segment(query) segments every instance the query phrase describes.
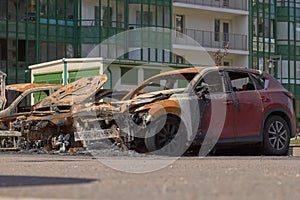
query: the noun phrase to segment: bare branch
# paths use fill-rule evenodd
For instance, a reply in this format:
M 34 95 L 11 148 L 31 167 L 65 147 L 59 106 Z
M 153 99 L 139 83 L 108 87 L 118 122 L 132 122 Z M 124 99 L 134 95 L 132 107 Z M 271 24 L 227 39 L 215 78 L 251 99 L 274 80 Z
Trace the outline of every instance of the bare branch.
M 217 66 L 218 66 L 222 65 L 222 61 L 229 53 L 228 48 L 229 50 L 229 42 L 228 42 L 224 45 L 223 52 L 219 49 L 217 51 L 214 55 L 215 59 L 215 62 Z

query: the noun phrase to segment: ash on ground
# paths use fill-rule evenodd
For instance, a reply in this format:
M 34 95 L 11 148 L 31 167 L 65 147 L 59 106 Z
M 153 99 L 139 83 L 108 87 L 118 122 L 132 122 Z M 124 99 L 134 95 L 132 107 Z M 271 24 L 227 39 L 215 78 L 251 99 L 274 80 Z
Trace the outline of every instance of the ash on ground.
M 86 147 L 79 147 L 66 149 L 50 150 L 50 151 L 43 147 L 37 147 L 28 149 L 24 148 L 21 148 L 17 150 L 13 151 L 1 151 L 6 153 L 15 154 L 30 154 L 28 155 L 41 154 L 57 155 L 66 156 L 89 156 L 94 157 L 92 156 L 103 157 L 118 157 L 122 156 L 126 157 L 144 157 L 148 155 L 144 154 L 140 154 L 133 150 L 124 151 L 118 144 L 111 143 L 110 141 L 98 141 L 96 142 L 92 142 L 86 145 Z

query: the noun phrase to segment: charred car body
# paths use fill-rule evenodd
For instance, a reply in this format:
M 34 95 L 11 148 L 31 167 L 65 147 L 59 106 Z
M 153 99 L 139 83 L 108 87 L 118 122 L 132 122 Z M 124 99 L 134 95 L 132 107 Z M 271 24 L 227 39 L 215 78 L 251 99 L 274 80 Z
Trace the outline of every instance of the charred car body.
M 287 154 L 290 138 L 295 135 L 295 124 L 292 99 L 292 95 L 278 83 L 275 79 L 265 72 L 235 67 L 210 67 L 208 68 L 191 68 L 162 73 L 147 80 L 123 98 L 123 101 L 112 103 L 96 103 L 92 105 L 78 105 L 73 107 L 73 112 L 76 129 L 75 136 L 77 140 L 94 140 L 115 138 L 124 146 L 143 152 L 153 152 L 158 154 L 181 155 L 191 146 L 200 146 L 207 142 L 207 137 L 210 142 L 216 141 L 218 145 L 248 144 L 259 145 L 267 154 L 282 155 Z
M 2 82 L 1 94 L 2 98 L 2 103 L 0 113 L 0 136 L 1 140 L 0 149 L 7 149 L 11 148 L 13 149 L 17 149 L 19 145 L 21 137 L 23 137 L 22 132 L 22 127 L 21 122 L 27 119 L 27 118 L 31 113 L 33 109 L 33 105 L 48 96 L 55 92 L 62 85 L 50 84 L 35 84 L 29 83 L 8 85 L 4 87 L 4 82 Z
M 73 116 L 70 111 L 72 106 L 79 104 L 87 104 L 90 102 L 97 102 L 103 100 L 110 101 L 104 98 L 110 98 L 113 90 L 105 89 L 101 89 L 103 85 L 107 80 L 107 75 L 98 75 L 100 76 L 88 77 L 84 77 L 61 88 L 51 95 L 44 99 L 34 107 L 32 114 L 27 119 L 22 122 L 22 133 L 27 136 L 27 141 L 32 144 L 35 141 L 41 141 L 40 147 L 45 147 L 49 150 L 57 149 L 64 151 L 72 147 L 81 147 L 83 143 L 74 141 L 74 134 L 75 129 L 74 125 Z M 127 91 L 117 91 L 115 97 L 120 99 L 128 93 Z

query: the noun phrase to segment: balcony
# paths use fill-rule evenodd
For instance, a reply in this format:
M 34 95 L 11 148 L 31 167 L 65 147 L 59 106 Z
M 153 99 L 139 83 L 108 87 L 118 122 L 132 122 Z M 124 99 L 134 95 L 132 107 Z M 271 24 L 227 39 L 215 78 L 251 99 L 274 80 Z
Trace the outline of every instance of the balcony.
M 192 4 L 201 6 L 205 6 L 221 8 L 239 10 L 248 11 L 247 0 L 209 0 L 175 0 L 172 2 L 177 3 Z
M 211 48 L 223 49 L 225 45 L 229 43 L 229 50 L 233 50 L 246 51 L 248 50 L 247 39 L 247 35 L 235 34 L 230 33 L 226 33 L 207 31 L 188 29 L 184 29 L 183 33 L 176 32 L 176 34 L 174 38 L 174 44 L 176 45 L 180 45 L 193 46 L 197 45 L 194 41 L 198 42 L 202 47 Z M 183 37 L 184 34 L 188 36 L 193 39 L 194 40 L 192 40 L 187 37 Z

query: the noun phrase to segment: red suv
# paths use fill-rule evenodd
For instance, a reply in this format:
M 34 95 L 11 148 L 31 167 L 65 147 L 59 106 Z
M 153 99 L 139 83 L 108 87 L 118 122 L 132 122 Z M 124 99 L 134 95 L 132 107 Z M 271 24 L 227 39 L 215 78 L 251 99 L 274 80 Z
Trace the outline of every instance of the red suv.
M 217 145 L 241 145 L 248 144 L 261 146 L 266 154 L 277 155 L 283 155 L 287 154 L 291 137 L 295 136 L 295 123 L 292 96 L 278 81 L 265 72 L 237 67 L 204 67 L 202 68 L 190 68 L 165 72 L 150 78 L 141 84 L 134 90 L 124 97 L 123 101 L 110 105 L 102 104 L 76 110 L 74 118 L 77 118 L 77 133 L 78 139 L 91 137 L 92 134 L 97 139 L 118 137 L 118 140 L 123 139 L 124 143 L 130 148 L 142 151 L 151 152 L 159 154 L 180 155 L 191 146 L 199 146 L 211 148 Z M 101 126 L 97 129 L 93 124 L 96 117 Z M 91 115 L 91 110 L 95 111 L 95 115 Z

